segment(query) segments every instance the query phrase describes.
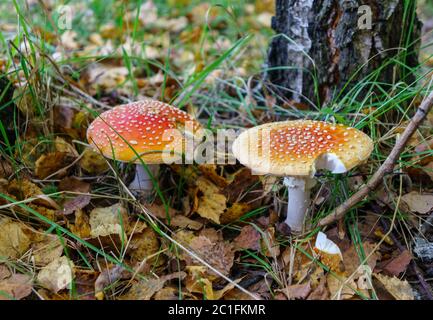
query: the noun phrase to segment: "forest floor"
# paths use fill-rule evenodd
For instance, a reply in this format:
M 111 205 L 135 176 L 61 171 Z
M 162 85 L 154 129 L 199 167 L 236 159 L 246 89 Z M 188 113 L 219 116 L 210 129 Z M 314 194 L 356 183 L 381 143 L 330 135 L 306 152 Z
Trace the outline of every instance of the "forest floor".
M 256 87 L 263 78 L 268 45 L 273 35 L 270 25 L 274 0 L 244 1 L 147 0 L 132 2 L 108 0 L 70 2 L 63 11 L 72 18 L 71 29 L 59 29 L 59 1 L 16 0 L 0 4 L 0 212 L 0 299 L 138 299 L 142 300 L 157 299 L 432 299 L 433 263 L 433 175 L 433 113 L 429 115 L 403 153 L 394 174 L 386 176 L 380 188 L 341 221 L 328 227 L 318 228 L 317 222 L 366 182 L 386 157 L 408 121 L 411 110 L 420 103 L 420 85 L 400 87 L 360 102 L 348 96 L 332 105 L 312 110 L 307 105 L 290 103 L 279 105 L 273 93 Z M 87 128 L 97 114 L 119 104 L 145 98 L 152 97 L 179 107 L 196 117 L 204 127 L 214 131 L 221 128 L 239 129 L 273 121 L 302 118 L 336 121 L 361 129 L 373 137 L 375 148 L 369 161 L 348 174 L 336 175 L 322 173 L 317 176 L 319 182 L 312 192 L 313 203 L 307 231 L 299 235 L 290 235 L 282 222 L 287 204 L 287 191 L 278 177 L 252 175 L 249 169 L 239 165 L 161 165 L 151 200 L 136 200 L 125 187 L 134 175 L 134 167 L 107 159 L 89 147 L 86 137 Z M 421 84 L 427 81 L 433 66 L 432 51 L 433 8 L 421 1 L 420 17 L 425 23 L 425 33 L 417 77 Z M 336 245 L 342 255 L 329 255 L 325 249 Z M 329 238 L 320 244 L 316 239 L 320 231 Z

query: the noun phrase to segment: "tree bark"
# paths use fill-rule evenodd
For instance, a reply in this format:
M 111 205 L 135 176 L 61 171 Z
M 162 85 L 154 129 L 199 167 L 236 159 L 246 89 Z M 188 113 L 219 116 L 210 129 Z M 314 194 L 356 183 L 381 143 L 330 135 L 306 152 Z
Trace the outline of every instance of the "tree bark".
M 272 21 L 272 27 L 278 35 L 271 42 L 268 55 L 268 78 L 274 84 L 274 88 L 281 96 L 298 102 L 310 100 L 319 105 L 329 103 L 341 93 L 348 89 L 371 73 L 384 65 L 388 59 L 395 57 L 404 64 L 410 67 L 416 66 L 418 62 L 418 53 L 421 25 L 416 15 L 416 1 L 408 0 L 276 0 L 276 14 Z M 396 63 L 391 63 L 382 69 L 376 81 L 392 84 L 398 81 L 411 82 L 415 79 L 407 69 Z M 366 27 L 366 17 L 363 11 L 357 12 L 365 4 L 371 11 L 371 28 Z

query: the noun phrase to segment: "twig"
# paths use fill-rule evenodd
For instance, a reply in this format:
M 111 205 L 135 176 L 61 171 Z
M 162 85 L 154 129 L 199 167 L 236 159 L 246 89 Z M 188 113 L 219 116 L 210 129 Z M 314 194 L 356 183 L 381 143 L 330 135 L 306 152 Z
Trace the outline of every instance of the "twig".
M 391 173 L 400 155 L 411 137 L 425 118 L 431 109 L 433 104 L 433 90 L 423 101 L 415 114 L 403 132 L 390 153 L 387 158 L 365 186 L 360 189 L 348 199 L 334 210 L 331 214 L 319 221 L 319 226 L 324 226 L 332 223 L 341 218 L 355 205 L 364 199 L 368 194 L 376 189 L 382 181 L 383 177 L 387 174 Z

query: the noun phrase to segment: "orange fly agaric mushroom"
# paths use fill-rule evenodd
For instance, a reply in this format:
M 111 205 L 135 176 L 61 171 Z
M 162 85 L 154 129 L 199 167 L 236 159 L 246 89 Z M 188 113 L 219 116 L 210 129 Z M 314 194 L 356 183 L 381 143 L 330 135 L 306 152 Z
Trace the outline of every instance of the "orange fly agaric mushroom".
M 353 168 L 368 158 L 373 148 L 372 140 L 365 134 L 357 129 L 338 124 L 333 124 L 320 121 L 300 120 L 270 123 L 248 129 L 239 135 L 233 144 L 233 154 L 242 164 L 252 169 L 255 174 L 270 174 L 278 176 L 284 176 L 284 184 L 288 189 L 288 203 L 287 216 L 285 222 L 294 233 L 302 231 L 306 212 L 310 203 L 310 190 L 315 184 L 314 175 L 317 170 L 325 169 L 335 173 L 343 173 Z
M 201 139 L 201 125 L 189 114 L 177 108 L 165 103 L 151 99 L 146 99 L 141 101 L 120 105 L 103 113 L 91 123 L 87 131 L 87 138 L 92 147 L 100 151 L 105 157 L 125 162 L 136 162 L 136 171 L 135 178 L 128 187 L 135 192 L 142 191 L 147 192 L 152 190 L 153 185 L 148 172 L 156 173 L 159 165 L 163 163 L 172 163 L 180 160 L 185 152 L 186 138 Z M 148 170 L 142 166 L 142 162 L 148 166 Z

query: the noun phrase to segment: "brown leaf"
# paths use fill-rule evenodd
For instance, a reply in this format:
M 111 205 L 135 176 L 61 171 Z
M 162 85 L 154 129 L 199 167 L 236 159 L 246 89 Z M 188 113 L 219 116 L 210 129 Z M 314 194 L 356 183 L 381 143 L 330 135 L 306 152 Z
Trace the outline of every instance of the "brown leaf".
M 397 276 L 401 273 L 405 271 L 412 259 L 411 253 L 407 250 L 402 251 L 399 255 L 388 262 L 383 269 L 384 272 L 388 275 L 393 276 Z
M 98 300 L 102 300 L 104 296 L 104 289 L 110 285 L 121 279 L 126 279 L 131 276 L 131 273 L 124 268 L 123 266 L 119 265 L 115 265 L 114 267 L 108 268 L 102 271 L 97 278 L 94 285 L 95 296 Z
M 8 192 L 14 196 L 19 200 L 25 200 L 31 198 L 36 198 L 31 202 L 37 205 L 42 206 L 49 208 L 60 209 L 57 203 L 49 197 L 43 193 L 41 189 L 35 184 L 25 179 L 19 180 L 15 179 L 9 183 L 8 188 Z
M 278 291 L 284 292 L 283 293 L 287 296 L 288 299 L 305 299 L 310 293 L 312 289 L 311 286 L 310 282 L 308 282 L 304 284 L 299 284 L 288 286 L 283 289 Z
M 58 177 L 64 177 L 67 173 L 67 166 L 72 163 L 73 159 L 68 153 L 62 152 L 52 152 L 40 156 L 35 163 L 35 175 L 40 179 L 44 179 L 52 174 L 57 173 L 55 176 Z
M 148 205 L 147 203 L 146 207 L 150 212 L 160 219 L 166 219 L 167 217 L 167 212 L 164 206 L 153 203 L 153 204 Z M 168 207 L 168 215 L 171 219 L 172 218 L 179 213 L 178 211 L 170 207 Z
M 187 228 L 193 230 L 199 230 L 203 227 L 203 223 L 202 223 L 198 221 L 192 220 L 182 215 L 177 215 L 173 217 L 171 221 L 171 226 L 173 226 L 183 228 Z
M 192 250 L 198 254 L 198 256 L 207 262 L 213 267 L 225 275 L 229 274 L 234 262 L 234 254 L 233 245 L 229 243 L 222 240 L 217 241 L 213 241 L 208 237 L 204 235 L 199 236 L 194 238 L 190 241 L 190 246 Z M 201 265 L 201 263 L 192 259 L 186 252 L 184 255 L 185 259 L 189 265 Z M 210 270 L 208 270 L 209 273 L 214 275 L 214 273 Z
M 322 277 L 318 285 L 311 293 L 308 297 L 307 300 L 325 300 L 329 298 L 329 293 L 326 287 L 326 278 L 324 277 Z
M 335 300 L 343 300 L 352 298 L 355 294 L 355 290 L 357 289 L 357 285 L 352 277 L 350 279 L 344 274 L 331 274 L 331 273 L 327 275 L 327 281 L 328 289 L 330 293 L 330 299 Z
M 345 270 L 348 275 L 352 275 L 354 272 L 359 273 L 362 268 L 360 268 L 361 263 L 360 258 L 356 249 L 354 245 L 351 245 L 347 250 L 343 251 L 343 261 L 345 268 Z M 363 245 L 364 252 L 366 257 L 371 256 L 367 259 L 367 263 L 371 270 L 374 270 L 376 264 L 380 257 L 380 253 L 376 252 L 372 253 L 376 245 L 371 242 L 365 242 L 361 245 Z
M 90 203 L 91 197 L 90 195 L 78 195 L 78 196 L 72 199 L 65 202 L 63 206 L 63 210 L 56 211 L 60 214 L 67 215 L 69 215 L 73 213 L 77 210 L 82 209 Z
M 149 259 L 148 263 L 153 264 L 158 261 L 159 265 L 164 262 L 161 255 L 160 257 L 155 256 L 151 258 L 149 258 L 160 250 L 160 243 L 156 233 L 151 229 L 153 228 L 147 227 L 142 233 L 138 233 L 134 234 L 131 240 L 128 248 L 130 253 L 131 259 L 133 261 L 141 262 L 146 259 Z
M 13 274 L 12 276 L 2 280 L 0 280 L 0 300 L 15 300 L 13 299 L 19 300 L 26 297 L 31 294 L 32 290 L 32 282 L 31 277 L 23 274 Z
M 247 213 L 251 210 L 251 205 L 246 203 L 234 203 L 231 207 L 226 210 L 221 216 L 220 220 L 222 224 L 227 224 L 238 220 Z
M 89 221 L 89 217 L 83 210 L 79 209 L 75 211 L 75 219 L 74 224 L 68 223 L 68 227 L 71 231 L 73 233 L 83 239 L 89 238 L 91 235 L 91 227 Z
M 123 295 L 120 299 L 125 300 L 150 300 L 154 294 L 163 288 L 166 282 L 175 279 L 180 279 L 180 280 L 184 279 L 186 275 L 185 272 L 177 272 L 172 274 L 167 275 L 157 278 L 151 278 L 134 283 L 127 294 Z
M 433 210 L 433 194 L 422 194 L 415 191 L 410 192 L 410 193 L 403 195 L 401 199 L 406 203 L 409 208 L 410 212 L 417 212 L 421 214 L 426 214 Z
M 260 242 L 261 236 L 258 230 L 251 225 L 245 225 L 241 230 L 240 234 L 235 238 L 233 242 L 234 246 L 238 249 L 249 249 L 257 251 L 261 250 L 260 249 Z
M 216 172 L 217 166 L 214 164 L 202 164 L 198 166 L 198 168 L 206 178 L 213 182 L 216 186 L 222 188 L 226 187 L 229 183 L 225 178 L 221 176 Z
M 90 191 L 90 184 L 86 182 L 75 177 L 71 176 L 72 177 L 66 177 L 62 179 L 59 183 L 58 188 L 61 191 L 67 191 L 79 193 L 89 193 Z

